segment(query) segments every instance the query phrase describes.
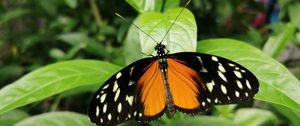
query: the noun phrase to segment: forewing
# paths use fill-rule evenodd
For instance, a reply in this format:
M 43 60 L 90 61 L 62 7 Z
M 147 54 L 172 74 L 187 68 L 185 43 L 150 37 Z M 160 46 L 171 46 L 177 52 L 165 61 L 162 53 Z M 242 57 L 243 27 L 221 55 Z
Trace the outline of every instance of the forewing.
M 234 62 L 224 58 L 216 56 L 201 53 L 183 52 L 184 53 L 179 53 L 168 55 L 168 58 L 175 59 L 180 62 L 184 65 L 192 69 L 198 73 L 199 79 L 198 86 L 199 93 L 198 98 L 200 106 L 205 108 L 208 106 L 215 104 L 225 104 L 238 103 L 252 98 L 258 92 L 259 84 L 256 78 L 253 73 L 252 73 L 244 67 Z
M 137 87 L 137 82 L 147 69 L 151 63 L 152 63 L 156 60 L 153 58 L 146 58 L 135 62 L 126 67 L 115 74 L 103 84 L 100 88 L 96 93 L 91 102 L 89 108 L 89 114 L 90 120 L 98 125 L 114 125 L 119 123 L 133 118 L 137 120 L 142 120 L 136 115 L 138 114 L 137 109 L 139 105 L 137 96 L 138 92 Z

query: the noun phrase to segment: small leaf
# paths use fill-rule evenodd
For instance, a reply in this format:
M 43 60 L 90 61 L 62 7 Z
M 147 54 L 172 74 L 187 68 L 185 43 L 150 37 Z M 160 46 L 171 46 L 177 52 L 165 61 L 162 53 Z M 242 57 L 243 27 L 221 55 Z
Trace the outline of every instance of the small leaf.
M 276 116 L 271 112 L 266 110 L 251 108 L 247 109 L 238 109 L 235 116 L 234 121 L 236 123 L 243 126 L 261 126 L 270 125 L 274 125 L 277 120 L 278 120 Z
M 3 15 L 0 16 L 0 25 L 4 23 L 8 22 L 16 18 L 18 18 L 22 16 L 26 15 L 30 13 L 30 10 L 21 8 L 17 8 L 13 10 L 11 10 L 7 12 Z
M 292 23 L 298 27 L 299 30 L 300 28 L 300 23 L 299 25 L 300 19 L 300 12 L 299 14 L 300 10 L 300 3 L 296 3 L 294 4 L 290 4 L 288 7 L 288 14 L 290 19 Z
M 0 90 L 0 114 L 24 105 L 32 103 L 56 94 L 75 88 L 81 86 L 86 86 L 90 84 L 101 84 L 113 74 L 121 68 L 106 62 L 89 60 L 75 60 L 71 61 L 61 62 L 46 66 L 30 73 L 13 83 L 8 85 Z
M 76 0 L 65 0 L 65 2 L 70 8 L 75 9 L 77 6 L 78 1 Z
M 259 50 L 240 41 L 229 39 L 210 39 L 206 40 L 198 42 L 198 52 L 201 52 L 220 56 L 234 61 L 244 66 L 248 69 L 253 72 L 260 82 L 260 86 L 258 94 L 255 97 L 256 99 L 273 103 L 282 105 L 291 108 L 300 112 L 300 84 L 296 77 L 295 77 L 282 65 Z
M 292 24 L 287 24 L 283 32 L 276 36 L 271 36 L 266 43 L 263 48 L 263 51 L 267 54 L 274 58 L 276 58 L 280 53 L 280 52 L 284 50 L 288 43 L 292 38 L 296 30 L 296 27 Z
M 216 112 L 219 112 L 217 113 L 224 117 L 229 118 L 233 117 L 233 112 L 237 105 L 236 104 L 232 104 L 230 105 L 223 105 L 215 106 Z
M 47 113 L 31 117 L 32 118 L 28 118 L 14 125 L 15 126 L 93 126 L 95 125 L 91 123 L 87 116 L 80 114 L 72 112 L 50 112 L 52 113 Z
M 182 9 L 183 8 L 178 8 L 174 9 L 171 9 L 164 13 L 164 14 L 156 12 L 147 12 L 140 15 L 139 20 L 139 27 L 149 35 L 148 37 L 146 34 L 140 31 L 139 33 L 142 51 L 143 53 L 156 55 L 156 53 L 154 49 L 154 47 L 157 43 L 156 42 L 160 43 L 165 35 L 166 35 L 166 37 L 163 41 L 163 44 L 167 45 L 167 49 L 172 53 L 179 52 L 187 52 L 185 51 L 195 52 L 196 48 L 197 30 L 197 28 L 193 14 L 188 10 L 186 9 L 183 11 L 174 24 L 171 29 L 170 28 L 171 26 L 174 21 L 179 14 Z M 170 31 L 167 35 L 166 34 L 168 29 L 170 29 Z M 151 36 L 155 41 L 152 40 L 149 36 Z
M 142 13 L 148 11 L 153 11 L 155 10 L 155 6 L 159 4 L 154 1 L 156 0 L 126 0 L 126 2 L 134 8 L 137 12 Z M 162 0 L 158 0 L 160 1 Z

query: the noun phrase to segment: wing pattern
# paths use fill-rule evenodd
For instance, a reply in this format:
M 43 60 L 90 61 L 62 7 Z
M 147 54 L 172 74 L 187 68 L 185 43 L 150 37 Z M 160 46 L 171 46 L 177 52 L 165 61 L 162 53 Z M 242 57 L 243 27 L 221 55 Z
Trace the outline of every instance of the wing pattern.
M 242 66 L 232 61 L 216 56 L 206 54 L 189 52 L 184 52 L 168 55 L 167 56 L 167 73 L 171 95 L 172 95 L 174 105 L 176 110 L 192 115 L 204 111 L 211 106 L 215 105 L 237 103 L 251 99 L 258 91 L 258 81 L 254 75 L 248 70 Z M 163 75 L 159 66 L 159 61 L 156 56 L 151 58 L 145 58 L 131 64 L 115 74 L 101 86 L 101 87 L 96 93 L 89 107 L 89 116 L 92 122 L 96 123 L 98 125 L 115 125 L 119 123 L 133 118 L 139 122 L 146 122 L 158 119 L 163 115 L 166 109 L 166 98 Z
M 137 88 L 137 82 L 142 76 L 149 68 L 155 59 L 156 58 L 146 58 L 135 62 L 126 67 L 115 74 L 102 85 L 93 98 L 89 107 L 89 116 L 92 122 L 96 123 L 98 125 L 114 125 L 127 120 L 132 119 L 140 120 L 140 121 L 144 120 L 157 119 L 153 117 L 146 117 L 142 116 L 144 109 L 142 102 L 141 104 L 140 96 L 135 94 L 140 94 Z
M 169 61 L 172 61 L 167 63 L 169 64 L 175 61 L 183 66 L 188 67 L 195 71 L 189 72 L 182 70 L 176 73 L 184 73 L 184 75 L 197 83 L 198 92 L 196 92 L 199 104 L 198 108 L 192 108 L 184 109 L 185 103 L 183 102 L 177 105 L 178 106 L 178 110 L 189 114 L 196 114 L 203 110 L 207 109 L 210 106 L 215 105 L 226 104 L 237 103 L 248 100 L 254 96 L 258 91 L 259 83 L 255 76 L 248 70 L 244 67 L 234 62 L 221 57 L 206 54 L 189 52 L 184 52 L 168 55 Z M 189 98 L 184 98 L 186 103 L 193 103 L 193 101 L 188 99 L 195 96 L 189 95 Z M 178 83 L 174 82 L 169 84 L 179 86 L 183 83 Z M 180 91 L 174 90 L 173 96 Z M 172 69 L 177 69 L 180 67 L 175 67 Z M 195 76 L 193 72 L 198 73 Z M 183 97 L 180 98 L 183 99 Z

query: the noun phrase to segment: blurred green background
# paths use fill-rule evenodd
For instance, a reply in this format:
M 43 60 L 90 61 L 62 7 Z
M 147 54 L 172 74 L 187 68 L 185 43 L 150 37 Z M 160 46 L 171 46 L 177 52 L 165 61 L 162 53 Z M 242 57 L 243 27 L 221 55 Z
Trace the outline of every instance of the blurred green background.
M 105 61 L 121 66 L 128 65 L 127 57 L 124 53 L 125 38 L 128 38 L 127 34 L 131 24 L 136 18 L 140 14 L 147 11 L 161 11 L 163 0 L 53 0 L 0 0 L 0 88 L 4 87 L 36 69 L 43 67 L 49 64 L 76 59 L 93 59 Z M 300 78 L 300 53 L 299 49 L 300 45 L 300 0 L 229 0 L 225 1 L 215 0 L 192 0 L 190 4 L 187 8 L 194 14 L 198 29 L 197 40 L 202 40 L 212 38 L 230 38 L 240 40 L 256 47 L 277 60 L 290 70 L 296 77 Z M 88 105 L 93 93 L 100 85 L 94 85 L 73 90 L 49 97 L 41 101 L 30 104 L 4 114 L 0 115 L 0 126 L 25 125 L 34 125 L 33 122 L 39 122 L 43 125 L 59 125 L 57 120 L 61 120 L 65 126 L 70 125 L 91 125 L 87 117 L 85 116 Z M 300 125 L 300 113 L 296 111 L 282 106 L 255 100 L 245 104 L 224 106 L 216 107 L 204 113 L 202 118 L 189 118 L 182 114 L 177 114 L 175 119 L 170 120 L 163 117 L 163 119 L 147 125 L 244 125 L 248 126 L 269 125 L 274 125 L 281 126 L 292 125 L 296 126 Z M 183 6 L 187 2 L 184 0 L 168 0 L 165 9 Z M 115 12 L 119 13 L 130 21 L 130 23 L 116 16 Z M 134 121 L 120 125 L 136 125 Z M 80 120 L 80 123 L 69 120 Z M 52 123 L 44 123 L 48 121 Z M 137 50 L 131 50 L 137 52 Z

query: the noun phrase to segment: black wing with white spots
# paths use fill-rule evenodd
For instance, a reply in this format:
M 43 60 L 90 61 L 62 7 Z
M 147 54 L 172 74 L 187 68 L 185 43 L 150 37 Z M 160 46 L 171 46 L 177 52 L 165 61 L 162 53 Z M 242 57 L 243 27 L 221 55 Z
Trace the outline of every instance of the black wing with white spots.
M 199 74 L 202 83 L 206 86 L 204 90 L 202 86 L 199 86 L 200 95 L 199 98 L 199 103 L 201 103 L 202 107 L 206 107 L 212 105 L 237 103 L 251 99 L 258 91 L 259 87 L 259 83 L 253 73 L 252 73 L 244 67 L 234 62 L 224 58 L 212 55 L 200 53 L 187 52 L 178 53 L 169 55 L 168 57 L 177 59 L 186 63 L 184 64 L 195 70 Z M 190 114 L 197 113 L 197 111 L 195 111 Z
M 89 114 L 90 120 L 98 125 L 104 126 L 111 125 L 115 125 L 119 123 L 130 119 L 143 120 L 139 118 L 142 116 L 139 116 L 141 112 L 137 111 L 140 105 L 141 107 L 140 103 L 136 103 L 135 101 L 136 87 L 136 83 L 138 79 L 142 76 L 146 67 L 153 62 L 154 58 L 146 58 L 137 61 L 126 67 L 115 74 L 103 84 L 99 90 L 98 90 L 93 98 L 89 107 Z

